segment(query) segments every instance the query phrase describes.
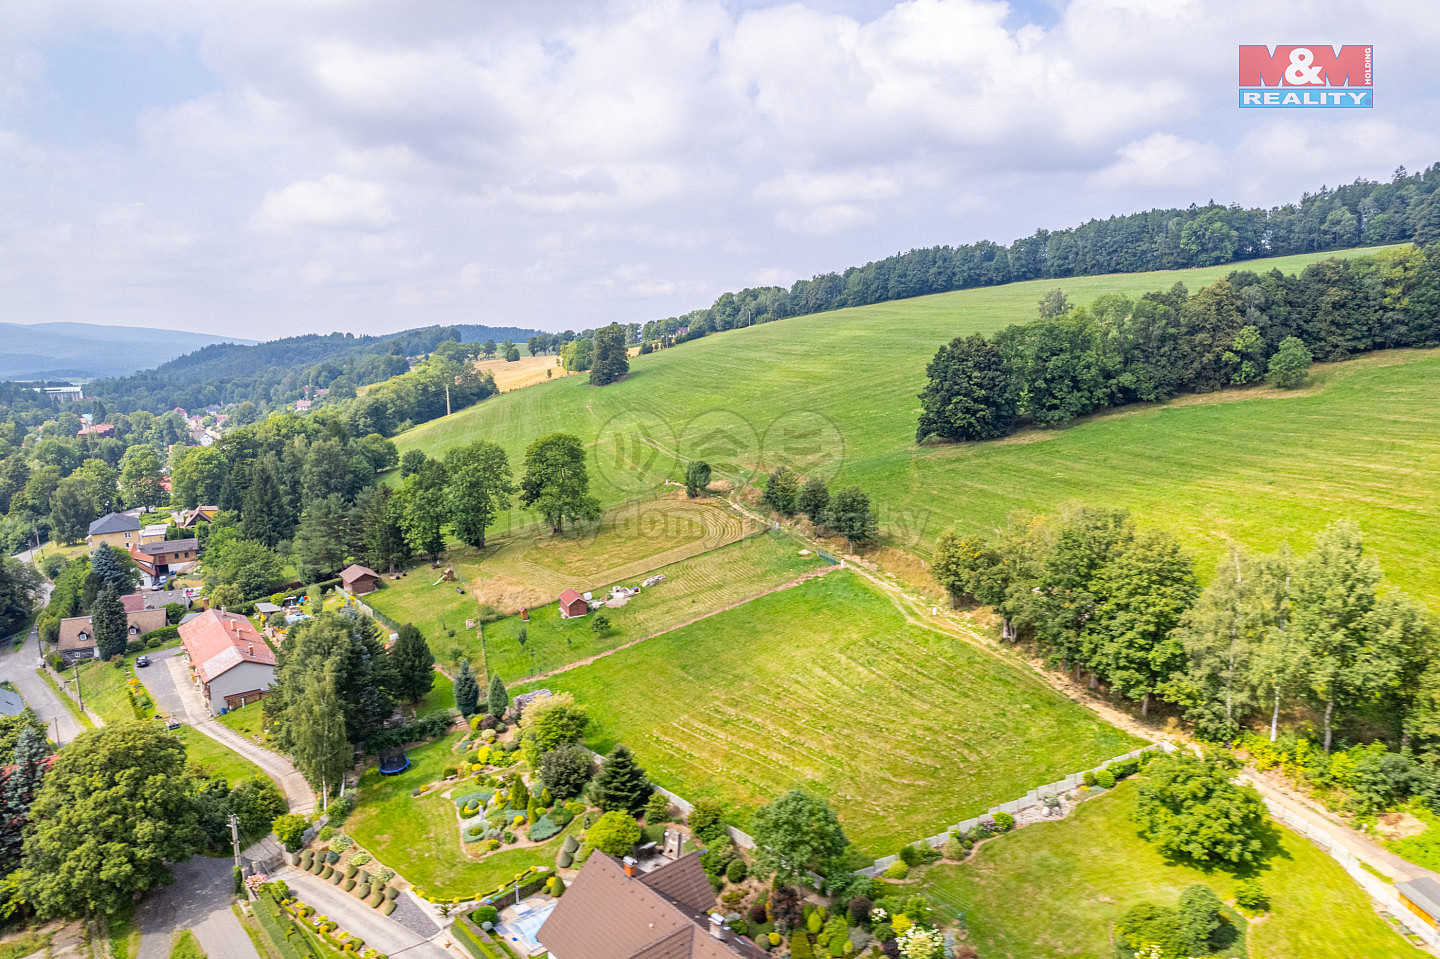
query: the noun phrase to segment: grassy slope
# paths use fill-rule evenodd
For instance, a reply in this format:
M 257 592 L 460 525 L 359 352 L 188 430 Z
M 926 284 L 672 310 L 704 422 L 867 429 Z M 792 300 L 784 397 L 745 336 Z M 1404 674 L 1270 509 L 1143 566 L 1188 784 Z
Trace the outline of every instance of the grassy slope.
M 1440 427 L 1425 411 L 1440 407 L 1440 352 L 1420 351 L 1379 355 L 1319 369 L 1314 386 L 1296 395 L 1247 390 L 1113 412 L 1060 431 L 1030 432 L 999 442 L 918 449 L 912 441 L 924 366 L 940 343 L 955 335 L 1027 319 L 1043 289 L 1059 285 L 1078 303 L 1105 292 L 1138 293 L 1182 280 L 1193 289 L 1231 270 L 1223 268 L 1013 284 L 802 317 L 711 337 L 636 360 L 628 381 L 598 391 L 577 378 L 513 393 L 397 437 L 399 447 L 437 451 L 479 435 L 498 440 L 518 459 L 529 440 L 562 426 L 592 443 L 612 418 L 647 422 L 659 444 L 733 468 L 763 469 L 777 459 L 767 451 L 778 445 L 804 466 L 805 424 L 832 423 L 819 429 L 843 442 L 842 482 L 856 481 L 877 495 L 885 531 L 898 545 L 926 551 L 943 528 L 990 529 L 1014 509 L 1047 510 L 1072 497 L 1125 506 L 1181 535 L 1208 565 L 1229 537 L 1256 548 L 1305 547 L 1316 530 L 1339 515 L 1358 519 L 1394 582 L 1439 605 Z M 1257 269 L 1295 270 L 1320 257 L 1292 257 L 1255 263 Z M 607 472 L 596 469 L 597 493 L 613 502 L 634 493 L 606 482 Z M 798 426 L 798 435 L 775 443 L 788 426 Z
M 462 851 L 454 803 L 436 792 L 417 800 L 409 794 L 414 787 L 435 780 L 446 763 L 454 761 L 450 748 L 458 737 L 452 737 L 409 751 L 412 767 L 397 775 L 383 778 L 373 767 L 361 778 L 359 803 L 346 824 L 346 832 L 381 862 L 394 869 L 420 891 L 437 896 L 469 895 L 487 892 L 531 865 L 553 865 L 565 832 L 538 846 L 498 851 L 481 859 L 468 859 Z
M 922 880 L 930 895 L 965 913 L 972 940 L 982 955 L 1010 956 L 1014 959 L 1048 959 L 1053 956 L 1110 959 L 1116 954 L 1109 942 L 1109 924 L 1138 902 L 1146 901 L 1173 906 L 1182 890 L 1195 883 L 1209 884 L 1224 901 L 1233 898 L 1235 877 L 1220 871 L 1205 872 L 1165 862 L 1138 834 L 1130 819 L 1137 787 L 1127 781 L 1112 794 L 1086 802 L 1064 822 L 1039 824 L 986 844 L 970 863 L 933 867 Z M 1351 959 L 1398 959 L 1421 956 L 1373 912 L 1364 894 L 1336 863 L 1309 842 L 1279 828 L 1279 852 L 1258 875 L 1273 903 L 1268 917 L 1249 926 L 1247 943 L 1252 959 Z M 1034 904 L 1034 908 L 1015 908 L 1020 903 Z
M 850 838 L 872 855 L 882 855 L 1034 788 L 1132 749 L 1137 742 L 1045 687 L 1039 680 L 951 638 L 906 623 L 889 600 L 849 571 L 837 571 L 543 681 L 550 690 L 571 690 L 595 719 L 587 744 L 601 752 L 624 740 L 657 782 L 691 800 L 712 795 L 735 807 L 742 823 L 748 811 L 797 785 L 821 794 L 838 810 Z

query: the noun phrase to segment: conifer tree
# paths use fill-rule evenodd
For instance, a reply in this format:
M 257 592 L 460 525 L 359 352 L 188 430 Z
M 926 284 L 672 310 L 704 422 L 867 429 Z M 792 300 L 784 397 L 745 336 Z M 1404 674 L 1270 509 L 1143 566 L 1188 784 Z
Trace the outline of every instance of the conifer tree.
M 12 768 L 5 778 L 0 798 L 0 874 L 8 875 L 19 866 L 23 847 L 23 829 L 45 770 L 44 762 L 51 752 L 43 736 L 32 727 L 27 727 L 19 734 L 14 752 Z
M 460 710 L 461 714 L 467 718 L 478 711 L 479 691 L 478 684 L 467 659 L 461 659 L 454 681 L 454 694 L 456 707 Z
M 272 549 L 282 540 L 288 538 L 293 525 L 286 499 L 277 477 L 277 464 L 273 455 L 267 455 L 256 464 L 249 487 L 243 499 L 241 529 L 243 537 L 261 542 Z
M 401 699 L 410 702 L 417 702 L 429 692 L 434 682 L 434 657 L 420 630 L 408 622 L 399 628 L 397 640 L 388 655 L 391 661 L 394 693 Z
M 591 794 L 597 806 L 606 811 L 624 811 L 633 815 L 639 813 L 654 790 L 643 769 L 637 764 L 628 748 L 621 743 L 610 753 L 595 779 Z
M 102 660 L 107 660 L 117 655 L 123 655 L 127 639 L 127 617 L 123 605 L 113 589 L 107 586 L 101 589 L 92 608 L 91 615 L 91 624 L 96 644 L 97 656 Z
M 508 709 L 510 702 L 510 698 L 503 681 L 498 673 L 492 672 L 489 683 L 487 709 L 488 714 L 498 719 L 503 717 Z

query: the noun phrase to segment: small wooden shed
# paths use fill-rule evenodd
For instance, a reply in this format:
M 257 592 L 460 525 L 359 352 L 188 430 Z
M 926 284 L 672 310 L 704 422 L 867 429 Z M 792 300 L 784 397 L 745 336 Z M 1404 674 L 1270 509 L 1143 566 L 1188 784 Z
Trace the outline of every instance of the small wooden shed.
M 561 618 L 571 618 L 585 616 L 589 611 L 589 606 L 584 597 L 572 589 L 567 589 L 559 596 L 559 606 Z
M 345 588 L 353 595 L 363 595 L 375 591 L 378 587 L 380 575 L 366 567 L 353 563 L 340 573 L 340 577 Z

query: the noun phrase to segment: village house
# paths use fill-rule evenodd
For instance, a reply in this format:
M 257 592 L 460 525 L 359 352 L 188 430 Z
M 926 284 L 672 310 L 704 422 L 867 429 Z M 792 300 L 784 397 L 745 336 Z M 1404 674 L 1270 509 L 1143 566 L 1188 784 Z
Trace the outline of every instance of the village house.
M 767 955 L 761 948 L 728 928 L 720 915 L 710 914 L 716 896 L 701 865 L 698 851 L 667 862 L 649 872 L 640 872 L 630 858 L 621 862 L 598 850 L 593 852 L 535 936 L 553 959 L 751 959 Z
M 559 595 L 559 610 L 562 618 L 573 618 L 587 615 L 589 611 L 588 601 L 580 594 L 572 589 L 567 589 Z
M 63 618 L 60 623 L 57 645 L 57 651 L 67 664 L 96 657 L 96 642 L 90 616 Z M 126 638 L 127 643 L 142 638 L 146 635 L 167 625 L 166 610 L 161 609 L 126 610 L 127 623 Z
M 148 587 L 156 585 L 176 574 L 186 572 L 193 568 L 198 559 L 198 541 L 193 538 L 155 542 L 132 546 L 129 552 L 141 574 L 143 584 Z
M 211 522 L 219 511 L 218 506 L 202 506 L 189 510 L 185 510 L 172 515 L 175 527 L 182 529 L 194 529 L 199 522 Z
M 213 715 L 235 709 L 264 698 L 275 681 L 276 661 L 273 651 L 247 618 L 221 609 L 202 612 L 180 626 L 179 632 L 195 680 Z
M 135 518 L 123 513 L 111 513 L 96 520 L 89 525 L 86 541 L 87 547 L 92 551 L 102 543 L 126 551 L 140 542 L 140 524 Z
M 357 564 L 353 564 L 341 571 L 340 576 L 344 589 L 355 596 L 363 595 L 373 592 L 378 588 L 381 575 L 366 567 Z
M 169 603 L 178 603 L 188 609 L 191 604 L 191 599 L 184 590 L 170 590 L 156 591 L 146 590 L 126 595 L 121 597 L 121 602 L 127 612 L 134 612 L 146 609 L 164 609 Z
M 115 437 L 115 426 L 110 424 L 98 424 L 96 425 L 86 426 L 78 431 L 77 436 L 92 435 L 98 438 Z

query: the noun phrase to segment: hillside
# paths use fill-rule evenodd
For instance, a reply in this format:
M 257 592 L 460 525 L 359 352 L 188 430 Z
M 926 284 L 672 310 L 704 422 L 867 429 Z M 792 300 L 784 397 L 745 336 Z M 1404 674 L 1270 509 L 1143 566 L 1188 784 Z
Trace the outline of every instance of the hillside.
M 607 503 L 643 494 L 667 474 L 678 477 L 674 458 L 656 449 L 678 451 L 682 457 L 700 456 L 744 479 L 776 462 L 775 447 L 788 447 L 789 458 L 801 464 L 844 459 L 838 479 L 867 487 L 877 497 L 890 541 L 925 555 L 939 533 L 953 523 L 965 531 L 991 528 L 1014 509 L 1049 510 L 1068 498 L 1132 507 L 1146 521 L 1172 528 L 1209 564 L 1227 536 L 1263 549 L 1287 542 L 1298 548 L 1335 516 L 1353 516 L 1361 523 L 1395 582 L 1440 606 L 1434 543 L 1440 540 L 1440 426 L 1419 411 L 1440 407 L 1440 359 L 1432 350 L 1375 355 L 1318 369 L 1309 389 L 1281 397 L 1261 389 L 1189 397 L 1158 406 L 1132 406 L 1056 431 L 1032 431 L 995 443 L 918 448 L 912 440 L 925 364 L 943 340 L 1032 317 L 1038 297 L 1056 280 L 972 290 L 808 316 L 718 335 L 634 360 L 628 381 L 594 390 L 580 377 L 493 398 L 466 412 L 425 425 L 396 438 L 401 450 L 421 447 L 432 454 L 479 435 L 503 443 L 516 463 L 532 439 L 558 428 L 596 445 L 598 436 L 633 436 L 637 424 L 650 434 L 642 447 L 622 449 L 602 438 L 597 447 L 596 491 Z M 1181 282 L 1194 289 L 1236 268 L 1233 266 L 1087 278 L 1059 282 L 1072 300 L 1082 303 L 1108 292 L 1139 293 Z M 1321 255 L 1263 260 L 1262 267 L 1294 272 Z M 645 482 L 635 482 L 633 470 L 605 469 L 620 461 L 648 467 Z
M 31 324 L 0 323 L 0 379 L 26 380 L 56 378 L 88 379 L 126 375 L 140 369 L 149 368 L 200 348 L 219 343 L 253 344 L 257 341 L 242 338 L 162 329 L 111 326 L 67 322 Z

